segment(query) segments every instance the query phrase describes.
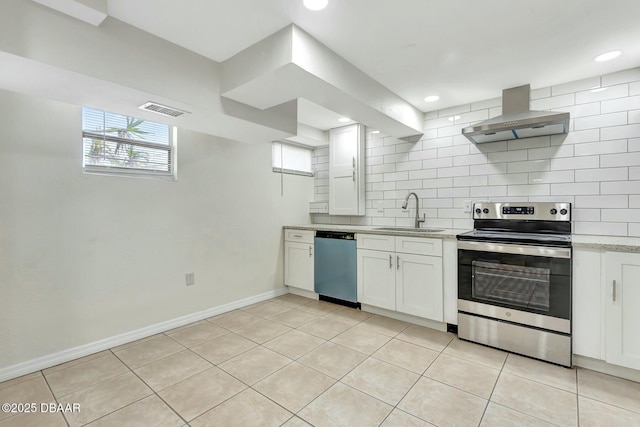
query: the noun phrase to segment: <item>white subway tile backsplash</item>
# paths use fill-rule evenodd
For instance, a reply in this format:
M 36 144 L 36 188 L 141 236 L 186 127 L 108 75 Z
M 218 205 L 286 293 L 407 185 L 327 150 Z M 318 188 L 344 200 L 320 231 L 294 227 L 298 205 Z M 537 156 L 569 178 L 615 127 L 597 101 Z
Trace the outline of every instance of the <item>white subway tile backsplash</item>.
M 551 145 L 561 145 L 574 144 L 578 143 L 600 141 L 600 129 L 589 129 L 591 130 L 573 131 L 567 134 L 555 135 L 551 136 Z
M 458 167 L 442 168 L 437 169 L 437 175 L 439 178 L 450 177 L 465 176 L 469 176 L 469 166 L 456 166 Z
M 634 68 L 602 76 L 602 85 L 605 86 L 615 85 L 629 82 L 640 81 L 640 68 Z
M 455 177 L 453 182 L 454 187 L 466 187 L 485 186 L 489 183 L 486 175 L 482 176 L 463 176 Z
M 474 154 L 457 156 L 453 158 L 453 164 L 456 166 L 468 165 L 483 164 L 487 163 L 487 155 L 482 153 L 480 154 Z
M 593 77 L 569 83 L 557 85 L 551 87 L 551 92 L 553 96 L 577 92 L 587 90 L 595 87 L 599 87 L 601 83 L 600 77 Z
M 422 211 L 428 214 L 426 226 L 440 228 L 472 228 L 473 224 L 470 214 L 463 212 L 464 202 L 483 200 L 521 202 L 538 201 L 570 202 L 574 204 L 574 232 L 579 234 L 640 235 L 640 68 L 534 90 L 531 94 L 531 109 L 566 111 L 571 114 L 570 131 L 567 135 L 504 141 L 477 145 L 469 142 L 461 133 L 461 127 L 500 114 L 502 109 L 500 97 L 479 102 L 426 113 L 424 135 L 420 141 L 411 143 L 386 135 L 367 133 L 366 152 L 366 215 L 362 217 L 336 217 L 318 214 L 311 215 L 313 222 L 383 226 L 412 226 L 415 209 L 401 210 L 401 204 L 408 192 L 415 191 L 421 200 Z M 315 201 L 328 201 L 328 147 L 314 149 L 312 162 L 315 173 Z M 593 86 L 607 87 L 604 91 L 590 92 Z M 455 115 L 462 116 L 453 121 L 447 119 Z
M 469 171 L 469 175 L 488 175 L 502 173 L 507 173 L 507 163 L 487 163 L 489 164 L 475 165 L 471 165 Z
M 550 161 L 550 170 L 557 170 L 580 169 L 597 168 L 600 164 L 600 156 L 585 156 L 583 157 L 575 157 L 552 159 Z
M 635 194 L 640 194 L 640 181 L 628 181 L 606 182 L 600 182 L 600 190 L 601 194 L 624 194 L 628 195 Z
M 640 209 L 612 209 L 606 208 L 601 210 L 601 221 L 612 222 L 640 222 Z
M 526 184 L 530 182 L 528 178 L 530 174 L 525 173 L 511 174 L 505 174 L 488 175 L 488 185 L 505 185 Z
M 549 184 L 535 184 L 533 185 L 509 185 L 507 188 L 507 196 L 544 196 L 550 194 L 550 189 Z
M 555 171 L 533 172 L 528 173 L 528 183 L 531 184 L 554 183 L 568 183 L 574 181 L 574 170 L 569 170 L 565 171 Z
M 627 223 L 599 222 L 588 222 L 576 221 L 574 224 L 574 233 L 578 234 L 595 235 L 620 236 L 627 236 Z
M 576 104 L 580 104 L 592 102 L 625 97 L 629 95 L 629 85 L 625 84 L 618 85 L 612 86 L 607 86 L 603 84 L 603 88 L 606 86 L 605 90 L 600 91 L 596 92 L 591 92 L 590 90 L 579 92 L 575 94 Z
M 633 153 L 610 154 L 600 156 L 600 166 L 603 167 L 631 166 L 640 165 L 640 152 L 631 152 Z
M 503 196 L 507 196 L 507 185 L 499 186 L 475 187 L 469 187 L 470 192 L 468 196 L 476 198 L 482 198 Z
M 593 222 L 600 222 L 600 215 L 601 209 L 585 209 L 574 208 L 572 211 L 572 221 Z
M 582 182 L 580 183 L 567 183 L 559 184 L 561 183 L 551 184 L 550 195 L 598 195 L 600 192 L 600 183 L 596 182 Z
M 640 95 L 636 96 L 633 96 L 622 98 L 605 101 L 601 102 L 602 113 L 621 112 L 625 112 L 631 110 L 635 110 L 640 109 Z
M 452 157 L 465 155 L 469 154 L 469 144 L 461 145 L 449 147 L 441 148 L 437 148 L 437 157 Z
M 575 144 L 574 147 L 575 156 L 580 156 L 602 154 L 610 154 L 627 152 L 627 139 L 621 140 L 612 140 L 589 143 Z M 601 166 L 605 167 L 604 163 L 601 160 Z
M 563 95 L 553 96 L 547 98 L 543 98 L 532 100 L 530 104 L 532 110 L 548 110 L 560 108 L 564 106 L 571 106 L 575 104 L 575 95 L 572 93 Z
M 625 125 L 627 124 L 627 112 L 625 111 L 618 112 L 578 118 L 574 119 L 574 130 L 581 130 L 614 126 Z
M 601 195 L 597 196 L 575 196 L 575 207 L 580 208 L 629 208 L 628 204 L 629 196 L 625 195 Z
M 574 145 L 564 145 L 560 146 L 556 146 L 543 148 L 533 148 L 528 150 L 528 160 L 550 159 L 552 158 L 571 157 L 574 155 Z
M 515 150 L 502 152 L 496 152 L 488 153 L 488 159 L 490 163 L 509 162 L 513 162 L 518 161 L 527 160 L 527 150 L 523 149 L 519 150 Z
M 625 181 L 629 179 L 629 170 L 625 167 L 621 167 L 617 168 L 609 168 L 589 169 L 575 170 L 575 182 L 604 181 Z
M 550 161 L 547 159 L 540 160 L 535 160 L 518 162 L 514 162 L 508 163 L 507 168 L 508 173 L 532 172 L 541 171 L 545 171 L 550 169 Z

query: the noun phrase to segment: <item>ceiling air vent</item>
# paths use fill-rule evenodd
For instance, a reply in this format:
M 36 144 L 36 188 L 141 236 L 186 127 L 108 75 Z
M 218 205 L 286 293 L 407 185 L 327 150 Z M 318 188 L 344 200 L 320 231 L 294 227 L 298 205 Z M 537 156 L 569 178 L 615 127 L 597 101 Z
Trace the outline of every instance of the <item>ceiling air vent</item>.
M 138 107 L 138 108 L 167 116 L 173 117 L 177 117 L 189 112 L 180 110 L 160 104 L 153 102 L 148 102 Z

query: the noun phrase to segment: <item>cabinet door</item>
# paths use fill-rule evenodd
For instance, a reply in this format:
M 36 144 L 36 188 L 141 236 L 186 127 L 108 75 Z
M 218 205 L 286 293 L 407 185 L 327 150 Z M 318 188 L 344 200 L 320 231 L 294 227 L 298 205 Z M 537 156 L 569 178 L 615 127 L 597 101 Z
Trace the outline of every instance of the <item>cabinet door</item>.
M 356 124 L 330 130 L 329 163 L 329 195 L 330 199 L 329 208 L 329 213 L 333 215 L 364 215 L 364 165 L 362 159 L 364 155 L 364 130 L 362 125 Z
M 606 252 L 605 257 L 605 268 L 606 272 L 605 291 L 606 341 L 606 362 L 634 369 L 640 369 L 640 335 L 637 330 L 640 323 L 640 254 L 613 252 Z
M 357 279 L 358 301 L 362 303 L 391 310 L 396 310 L 395 291 L 395 254 L 390 252 L 360 249 L 357 250 Z
M 398 253 L 397 258 L 398 266 L 396 278 L 396 303 L 397 311 L 434 320 L 443 322 L 443 291 L 442 258 L 438 257 Z
M 294 242 L 285 242 L 285 261 L 284 284 L 290 286 L 314 292 L 314 269 L 313 244 Z
M 572 319 L 572 341 L 573 353 L 579 355 L 601 360 L 603 359 L 601 339 L 604 325 L 604 314 L 602 308 L 602 287 L 603 279 L 601 266 L 602 262 L 602 252 L 598 249 L 592 249 L 574 248 L 573 252 L 572 281 L 572 302 L 573 306 Z

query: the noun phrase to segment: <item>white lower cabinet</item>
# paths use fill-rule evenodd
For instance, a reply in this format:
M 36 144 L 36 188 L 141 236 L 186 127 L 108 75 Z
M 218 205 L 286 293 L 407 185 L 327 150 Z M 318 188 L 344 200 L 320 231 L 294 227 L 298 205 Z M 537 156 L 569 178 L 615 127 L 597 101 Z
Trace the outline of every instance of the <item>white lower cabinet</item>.
M 605 279 L 604 283 L 605 313 L 605 329 L 606 343 L 605 360 L 610 363 L 634 369 L 640 369 L 640 334 L 638 330 L 640 323 L 640 253 L 605 252 Z
M 358 235 L 357 268 L 358 298 L 361 303 L 382 308 L 438 321 L 443 321 L 442 243 L 440 239 L 418 238 L 375 235 Z
M 284 284 L 288 286 L 294 287 L 312 292 L 314 291 L 314 263 L 313 252 L 314 248 L 313 241 L 313 231 L 303 230 L 297 230 L 285 229 L 284 256 Z

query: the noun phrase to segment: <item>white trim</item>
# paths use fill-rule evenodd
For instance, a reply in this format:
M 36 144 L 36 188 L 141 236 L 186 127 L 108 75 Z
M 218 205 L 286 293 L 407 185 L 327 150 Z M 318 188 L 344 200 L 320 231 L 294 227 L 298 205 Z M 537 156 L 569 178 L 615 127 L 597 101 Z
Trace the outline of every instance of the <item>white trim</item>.
M 283 295 L 287 293 L 287 288 L 281 288 L 197 312 L 169 320 L 111 337 L 89 343 L 6 367 L 0 369 L 0 383 L 9 380 L 79 358 L 160 333 L 201 320 Z
M 315 292 L 290 286 L 287 286 L 289 293 L 305 297 L 316 300 L 320 299 L 319 298 L 319 294 L 315 293 Z
M 611 364 L 604 361 L 574 354 L 573 357 L 573 365 L 576 366 L 587 369 L 618 377 L 636 382 L 640 382 L 640 371 L 633 369 Z

